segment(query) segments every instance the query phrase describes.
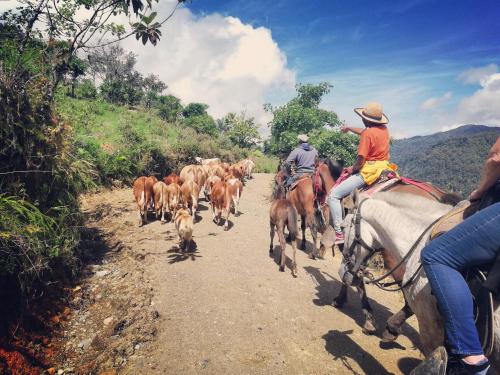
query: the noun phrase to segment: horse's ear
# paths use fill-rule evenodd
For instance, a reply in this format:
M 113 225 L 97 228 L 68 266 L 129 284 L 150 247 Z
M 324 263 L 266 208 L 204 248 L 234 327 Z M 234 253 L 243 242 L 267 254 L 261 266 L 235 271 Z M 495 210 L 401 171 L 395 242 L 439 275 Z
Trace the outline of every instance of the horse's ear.
M 352 197 L 353 203 L 356 208 L 358 207 L 360 198 L 359 191 L 360 190 L 356 189 L 353 192 Z

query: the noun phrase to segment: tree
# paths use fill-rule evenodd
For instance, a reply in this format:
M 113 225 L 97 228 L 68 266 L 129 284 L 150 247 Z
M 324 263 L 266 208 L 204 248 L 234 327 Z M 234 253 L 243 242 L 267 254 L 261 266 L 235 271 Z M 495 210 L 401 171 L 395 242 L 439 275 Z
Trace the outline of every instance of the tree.
M 234 113 L 229 113 L 223 120 L 224 124 L 225 132 L 228 138 L 235 144 L 243 148 L 250 148 L 256 145 L 260 138 L 258 130 L 258 126 L 254 122 L 254 118 L 246 118 L 245 113 L 241 113 L 239 116 Z
M 185 119 L 190 117 L 206 115 L 207 113 L 208 105 L 201 103 L 190 103 L 183 109 L 182 113 Z
M 270 124 L 271 128 L 271 137 L 266 147 L 270 152 L 281 156 L 289 153 L 297 144 L 297 135 L 303 133 L 309 134 L 310 142 L 316 147 L 321 157 L 342 161 L 345 165 L 351 165 L 355 162 L 358 139 L 355 135 L 341 133 L 338 128 L 340 123 L 335 112 L 319 108 L 322 98 L 330 91 L 331 85 L 324 82 L 316 85 L 310 84 L 300 84 L 296 85 L 297 96 L 283 106 L 274 108 L 270 105 L 265 106 L 266 110 L 273 113 L 273 119 Z
M 215 122 L 213 118 L 207 114 L 203 114 L 201 115 L 195 115 L 185 118 L 183 122 L 185 126 L 191 127 L 191 128 L 195 129 L 197 133 L 210 135 L 213 136 L 218 136 L 218 130 Z
M 155 102 L 157 102 L 159 96 L 168 86 L 163 82 L 154 74 L 150 74 L 144 78 L 143 83 L 144 96 L 144 100 L 146 108 L 152 107 Z
M 171 122 L 176 122 L 183 110 L 183 108 L 180 99 L 172 95 L 168 95 L 164 96 L 159 96 L 157 102 L 156 106 L 158 109 L 158 113 L 161 118 L 166 121 Z
M 271 132 L 270 148 L 274 154 L 287 154 L 293 149 L 297 142 L 296 139 L 298 134 L 303 133 L 308 133 L 316 129 L 320 129 L 326 126 L 333 128 L 337 127 L 340 123 L 335 112 L 318 108 L 322 98 L 330 91 L 331 86 L 327 83 L 321 83 L 317 85 L 308 84 L 304 85 L 300 84 L 296 85 L 297 96 L 283 106 L 274 108 L 270 105 L 266 105 L 265 109 L 273 114 L 273 119 L 270 124 Z

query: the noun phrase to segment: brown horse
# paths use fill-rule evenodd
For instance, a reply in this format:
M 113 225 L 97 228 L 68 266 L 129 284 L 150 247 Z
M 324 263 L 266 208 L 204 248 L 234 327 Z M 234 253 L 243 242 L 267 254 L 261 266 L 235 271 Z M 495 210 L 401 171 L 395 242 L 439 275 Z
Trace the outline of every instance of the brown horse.
M 306 250 L 306 239 L 305 234 L 306 226 L 309 228 L 313 239 L 313 247 L 309 253 L 309 258 L 315 259 L 317 252 L 317 237 L 319 222 L 316 214 L 315 216 L 314 195 L 312 177 L 304 177 L 298 181 L 293 189 L 287 193 L 287 198 L 294 206 L 301 218 L 302 241 L 300 247 L 302 250 Z M 284 186 L 287 173 L 282 166 L 278 166 L 278 172 L 275 177 L 275 183 L 280 189 Z
M 294 277 L 298 276 L 297 275 L 296 250 L 297 218 L 297 211 L 291 202 L 285 198 L 285 193 L 283 187 L 275 187 L 273 194 L 273 199 L 270 210 L 270 245 L 269 252 L 271 255 L 274 251 L 273 243 L 275 232 L 277 230 L 281 251 L 281 255 L 279 271 L 284 273 L 285 267 L 286 256 L 285 252 L 286 246 L 286 241 L 284 233 L 285 227 L 288 229 L 289 236 L 293 252 L 291 257 L 293 257 L 291 270 Z

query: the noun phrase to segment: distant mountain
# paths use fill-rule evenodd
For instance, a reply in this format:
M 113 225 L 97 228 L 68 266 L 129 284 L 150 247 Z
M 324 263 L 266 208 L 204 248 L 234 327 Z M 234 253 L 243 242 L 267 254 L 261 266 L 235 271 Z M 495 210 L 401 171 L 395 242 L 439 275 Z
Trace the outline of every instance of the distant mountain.
M 479 181 L 482 166 L 489 150 L 500 134 L 500 127 L 493 127 L 481 125 L 465 125 L 458 128 L 425 136 L 418 136 L 406 139 L 394 140 L 391 146 L 391 160 L 398 165 L 401 174 L 419 180 L 428 181 L 446 190 L 454 192 L 465 198 L 473 189 Z

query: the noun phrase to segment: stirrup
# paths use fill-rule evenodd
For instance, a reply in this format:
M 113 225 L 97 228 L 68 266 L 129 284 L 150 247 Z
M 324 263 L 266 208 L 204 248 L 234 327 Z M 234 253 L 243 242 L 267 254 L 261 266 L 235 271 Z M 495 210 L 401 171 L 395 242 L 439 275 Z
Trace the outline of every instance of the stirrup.
M 448 360 L 448 356 L 445 348 L 441 346 L 436 349 L 424 360 L 416 367 L 410 372 L 410 375 L 445 375 Z

